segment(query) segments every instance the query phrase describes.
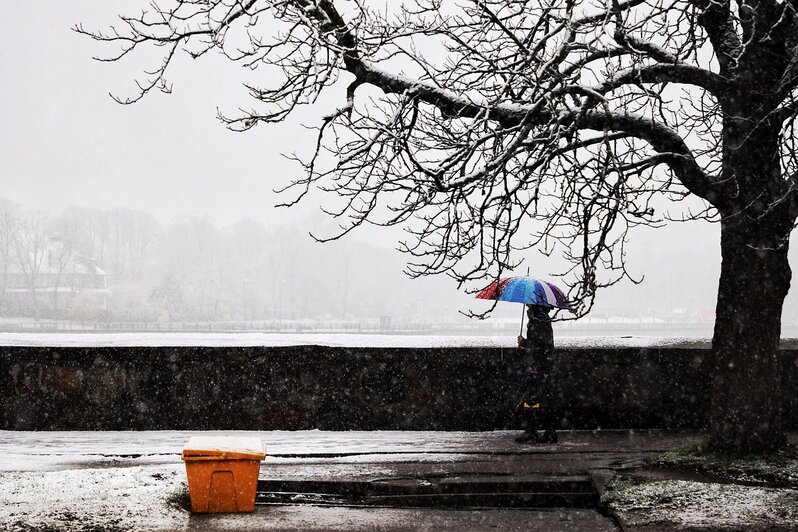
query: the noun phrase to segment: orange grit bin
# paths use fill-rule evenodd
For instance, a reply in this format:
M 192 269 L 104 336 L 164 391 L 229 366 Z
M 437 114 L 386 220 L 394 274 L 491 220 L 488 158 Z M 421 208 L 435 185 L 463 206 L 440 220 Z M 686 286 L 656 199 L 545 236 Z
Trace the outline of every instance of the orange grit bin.
M 192 512 L 213 513 L 250 512 L 254 510 L 255 499 L 260 462 L 266 457 L 261 440 L 257 438 L 217 437 L 206 437 L 200 436 L 191 438 L 184 447 L 182 457 L 186 465 Z

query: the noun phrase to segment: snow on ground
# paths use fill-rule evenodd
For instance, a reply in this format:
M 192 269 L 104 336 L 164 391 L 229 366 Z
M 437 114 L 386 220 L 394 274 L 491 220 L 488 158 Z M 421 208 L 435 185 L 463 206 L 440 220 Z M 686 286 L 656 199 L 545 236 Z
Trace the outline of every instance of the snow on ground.
M 0 431 L 0 530 L 247 530 L 256 529 L 301 530 L 450 529 L 484 530 L 502 523 L 507 530 L 556 530 L 578 518 L 583 525 L 575 529 L 612 530 L 611 523 L 594 511 L 565 509 L 519 514 L 517 510 L 451 511 L 444 509 L 359 508 L 298 506 L 261 507 L 255 514 L 220 516 L 191 515 L 179 506 L 185 494 L 185 471 L 179 451 L 195 431 L 67 432 Z M 363 432 L 329 432 L 315 431 L 210 431 L 200 433 L 208 438 L 219 436 L 257 438 L 265 444 L 267 456 L 261 467 L 261 478 L 320 479 L 381 478 L 395 476 L 397 467 L 407 463 L 409 472 L 430 463 L 434 467 L 426 471 L 451 470 L 471 461 L 482 467 L 485 457 L 466 453 L 518 450 L 510 432 L 413 432 L 397 431 Z M 539 527 L 528 527 L 530 519 L 544 520 Z M 559 447 L 584 449 L 584 442 Z
M 0 431 L 0 530 L 168 530 L 191 529 L 192 516 L 177 505 L 181 494 L 185 492 L 185 469 L 179 455 L 185 443 L 198 433 L 194 431 L 130 431 L 84 432 L 54 431 L 50 432 Z M 372 477 L 388 474 L 392 470 L 386 464 L 463 460 L 467 457 L 452 451 L 472 449 L 478 441 L 503 448 L 509 445 L 510 433 L 416 432 L 327 432 L 315 430 L 311 431 L 202 431 L 202 437 L 213 439 L 223 437 L 263 441 L 269 454 L 260 468 L 267 477 L 270 466 L 302 465 L 303 474 L 312 478 L 325 478 L 342 468 Z M 364 453 L 357 456 L 329 457 L 330 454 Z M 326 518 L 336 511 L 324 509 Z
M 135 530 L 173 530 L 183 528 L 188 524 L 189 512 L 179 509 L 177 501 L 183 492 L 185 475 L 182 464 L 126 468 L 0 473 L 0 521 L 5 530 L 112 530 L 116 529 Z
M 468 511 L 439 508 L 364 508 L 340 506 L 284 505 L 260 507 L 253 513 L 229 514 L 192 514 L 183 509 L 185 490 L 182 473 L 162 468 L 147 468 L 19 473 L 0 473 L 0 529 L 10 531 L 118 531 L 235 530 L 239 531 L 266 530 L 286 530 L 366 532 L 377 530 L 485 530 L 494 529 L 524 531 L 590 530 L 598 532 L 616 530 L 612 523 L 595 511 L 587 509 L 483 509 Z
M 741 485 L 709 483 L 675 480 L 666 480 L 653 482 L 616 484 L 611 494 L 610 508 L 628 528 L 641 527 L 651 527 L 659 530 L 692 528 L 721 529 L 765 529 L 794 530 L 798 519 L 798 490 L 754 487 Z
M 444 510 L 320 508 L 309 506 L 273 506 L 250 515 L 215 517 L 191 515 L 180 507 L 186 476 L 179 452 L 195 431 L 68 432 L 0 431 L 0 530 L 247 530 L 254 529 L 373 530 L 381 527 L 405 529 L 607 530 L 613 530 L 611 523 L 592 511 L 577 515 L 568 510 L 536 511 L 505 510 L 470 512 Z M 496 465 L 509 461 L 513 473 L 525 467 L 534 474 L 608 468 L 608 464 L 638 463 L 646 453 L 695 444 L 702 438 L 698 434 L 651 431 L 580 431 L 562 433 L 560 445 L 521 447 L 512 441 L 513 432 L 443 432 L 207 431 L 201 435 L 259 438 L 266 446 L 267 458 L 261 466 L 261 478 L 308 479 L 406 478 L 408 472 L 503 474 L 507 469 Z M 633 527 L 668 530 L 690 527 L 746 529 L 780 524 L 782 529 L 793 529 L 798 519 L 798 490 L 765 488 L 668 480 L 648 482 L 629 481 L 608 491 L 612 509 Z M 536 526 L 530 526 L 537 519 L 545 519 Z
M 493 347 L 516 348 L 516 338 L 509 335 L 483 336 L 445 335 L 356 334 L 336 333 L 158 333 L 137 332 L 133 333 L 0 333 L 0 346 L 76 347 L 149 346 L 206 346 L 211 347 L 254 346 L 282 347 L 286 346 L 317 345 L 336 347 L 434 348 L 439 347 Z M 709 346 L 709 338 L 614 335 L 610 336 L 558 336 L 555 341 L 559 347 L 640 347 L 691 345 Z

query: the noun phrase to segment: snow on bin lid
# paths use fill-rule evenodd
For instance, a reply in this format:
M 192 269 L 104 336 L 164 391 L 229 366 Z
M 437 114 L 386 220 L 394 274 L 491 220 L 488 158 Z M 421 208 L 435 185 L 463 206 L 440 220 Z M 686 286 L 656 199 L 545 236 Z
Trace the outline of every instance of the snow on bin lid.
M 182 455 L 183 459 L 195 457 L 205 457 L 217 459 L 238 459 L 261 460 L 265 457 L 265 453 L 263 443 L 259 438 L 247 437 L 213 436 L 193 436 L 184 446 Z

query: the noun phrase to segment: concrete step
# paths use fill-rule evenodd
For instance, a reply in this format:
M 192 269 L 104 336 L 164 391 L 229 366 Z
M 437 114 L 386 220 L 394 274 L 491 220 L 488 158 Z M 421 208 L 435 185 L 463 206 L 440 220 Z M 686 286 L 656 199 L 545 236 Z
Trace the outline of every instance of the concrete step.
M 589 477 L 565 477 L 559 478 L 480 480 L 459 479 L 401 479 L 358 481 L 320 481 L 265 479 L 259 481 L 256 503 L 261 504 L 305 504 L 345 506 L 430 507 L 475 508 L 480 507 L 503 508 L 595 508 L 598 503 L 598 495 Z

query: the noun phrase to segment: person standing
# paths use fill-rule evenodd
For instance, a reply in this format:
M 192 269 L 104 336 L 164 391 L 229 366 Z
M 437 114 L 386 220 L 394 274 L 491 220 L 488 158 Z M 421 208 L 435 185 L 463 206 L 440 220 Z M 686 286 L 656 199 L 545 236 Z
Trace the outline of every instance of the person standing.
M 549 313 L 550 307 L 535 305 L 527 305 L 528 322 L 526 340 L 522 336 L 518 336 L 518 347 L 524 349 L 524 372 L 522 384 L 522 399 L 517 409 L 523 418 L 524 432 L 515 439 L 520 443 L 530 442 L 539 443 L 558 443 L 556 428 L 558 421 L 553 407 L 552 376 L 554 368 L 554 341 L 551 320 Z M 543 435 L 538 435 L 539 430 L 543 431 Z

